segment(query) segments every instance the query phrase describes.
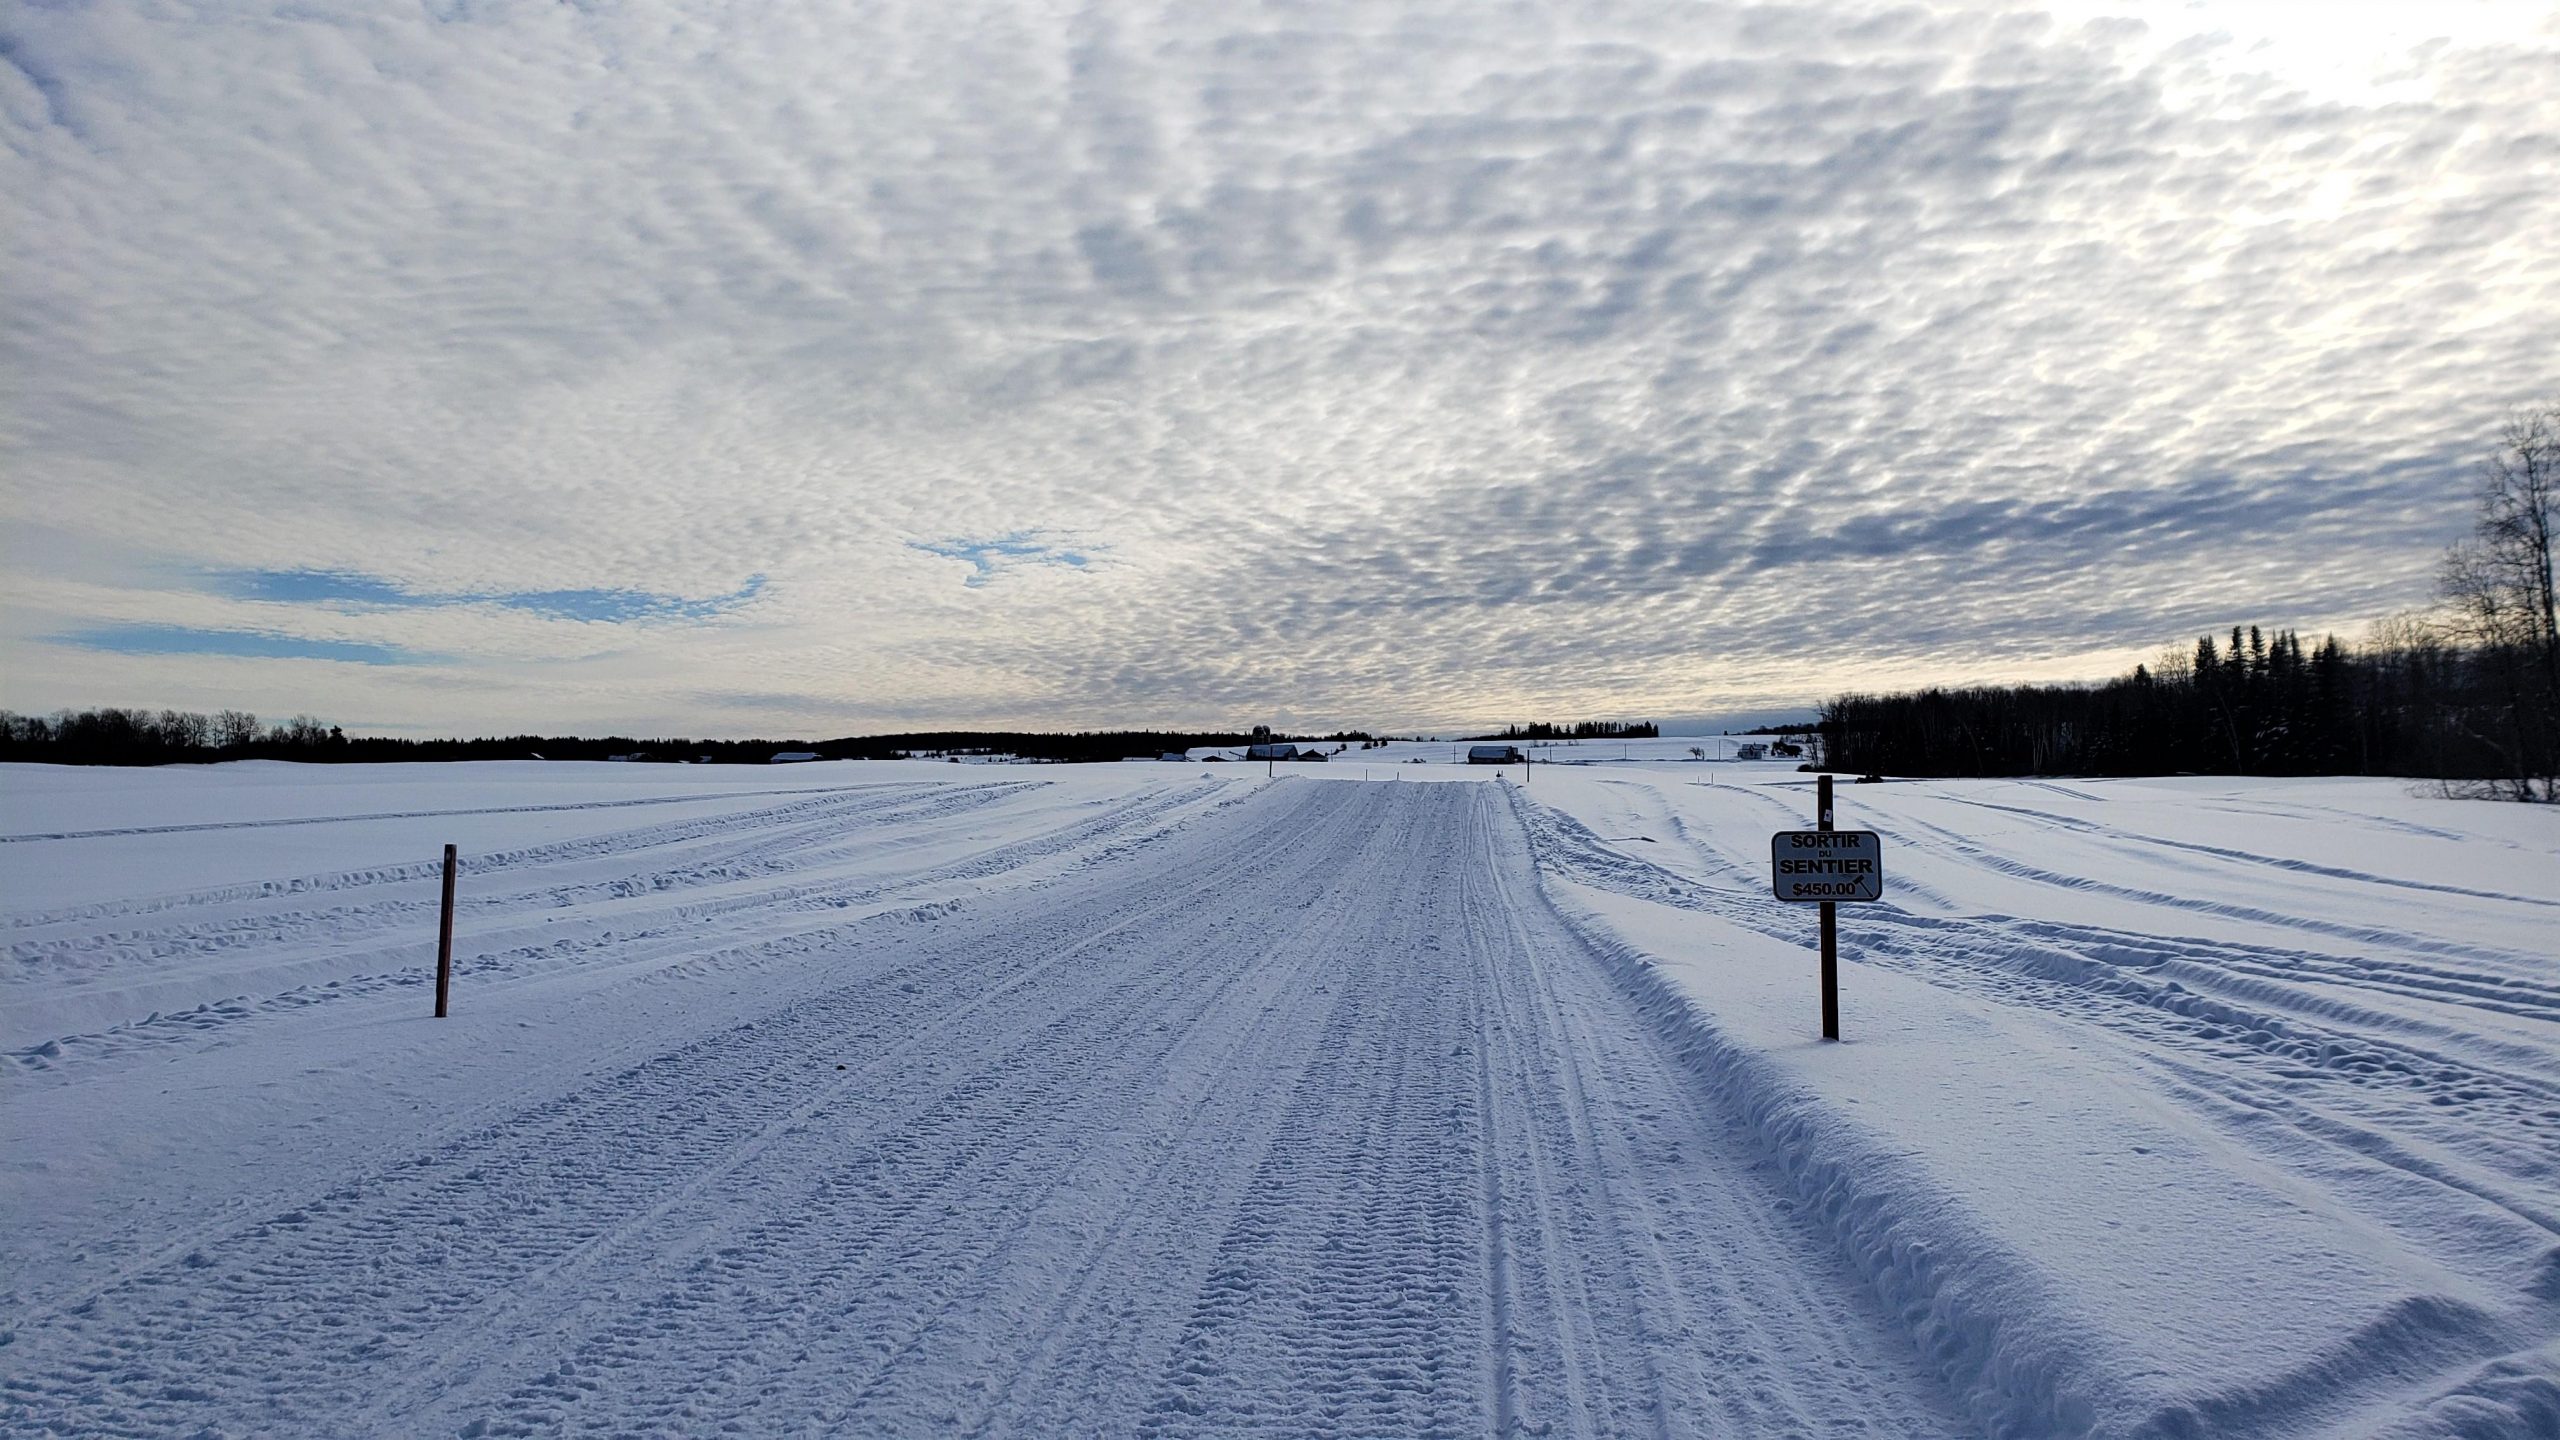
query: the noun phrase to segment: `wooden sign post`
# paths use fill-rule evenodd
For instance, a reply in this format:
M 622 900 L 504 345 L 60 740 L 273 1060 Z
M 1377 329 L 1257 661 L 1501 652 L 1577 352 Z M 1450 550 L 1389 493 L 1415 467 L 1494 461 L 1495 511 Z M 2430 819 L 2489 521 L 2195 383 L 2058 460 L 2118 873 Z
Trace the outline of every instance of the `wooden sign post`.
M 1826 899 L 1819 904 L 1819 940 L 1822 1025 L 1824 1039 L 1835 1041 L 1839 1038 L 1837 970 L 1837 903 Z M 1817 831 L 1824 834 L 1835 833 L 1833 776 L 1826 772 L 1818 776 Z
M 1820 965 L 1823 1035 L 1826 1040 L 1840 1039 L 1837 975 L 1837 904 L 1880 901 L 1882 893 L 1881 837 L 1872 831 L 1838 831 L 1834 825 L 1833 777 L 1826 772 L 1818 777 L 1817 830 L 1778 832 L 1772 836 L 1773 891 L 1778 900 L 1820 905 Z

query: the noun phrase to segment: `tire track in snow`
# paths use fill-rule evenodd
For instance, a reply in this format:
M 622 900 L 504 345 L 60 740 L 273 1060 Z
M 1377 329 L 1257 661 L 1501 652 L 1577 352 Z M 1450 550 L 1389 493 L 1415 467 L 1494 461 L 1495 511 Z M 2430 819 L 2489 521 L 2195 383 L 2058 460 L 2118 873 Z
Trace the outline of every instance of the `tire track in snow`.
M 1380 964 L 1348 971 L 1345 1009 L 1294 1088 L 1281 1132 L 1220 1240 L 1213 1270 L 1165 1367 L 1164 1391 L 1138 1434 L 1415 1434 L 1726 1435 L 1841 1431 L 1922 1436 L 1963 1433 L 1900 1331 L 1879 1314 L 1821 1237 L 1794 1228 L 1751 1139 L 1712 1115 L 1632 1004 L 1538 900 L 1527 850 L 1497 788 L 1449 786 L 1434 801 L 1464 840 L 1397 880 L 1395 910 L 1372 946 Z M 1458 1245 L 1444 1254 L 1426 1238 L 1435 1216 Z
M 2150 1012 L 2140 1024 L 2181 1016 L 2216 1038 L 2261 1050 L 2278 1059 L 2333 1067 L 2386 1083 L 2395 1075 L 2432 1083 L 2455 1057 L 2393 1034 L 2460 1042 L 2483 1057 L 2530 1061 L 2531 1054 L 2506 1055 L 2495 1041 L 2396 1014 L 2362 1010 L 2303 986 L 2305 980 L 2467 1005 L 2529 1020 L 2560 1018 L 2560 986 L 2442 969 L 2399 957 L 2364 960 L 2194 937 L 2169 937 L 1998 915 L 1936 916 L 1903 911 L 1889 903 L 1864 907 L 1859 960 L 1898 964 L 1945 984 L 1945 961 L 1964 961 L 1963 984 L 2054 1012 L 2093 1017 L 2127 1000 Z M 1802 943 L 1806 918 L 1762 890 L 1708 885 L 1606 846 L 1570 817 L 1549 811 L 1532 819 L 1542 863 L 1575 880 L 1631 896 L 1709 912 L 1793 944 Z M 2467 1066 L 2483 1084 L 2526 1100 L 2560 1099 L 2560 1079 L 2474 1060 Z M 1723 861 L 1694 837 L 1687 837 L 1723 869 Z
M 97 839 L 392 820 L 602 810 L 776 796 L 836 794 L 847 790 L 889 788 L 879 783 L 767 790 L 710 791 L 677 795 L 531 805 L 393 811 L 111 828 L 71 831 L 0 834 L 0 844 Z
M 2346 881 L 2358 885 L 2378 886 L 2530 906 L 2560 908 L 2560 897 L 2532 896 L 2396 877 L 2288 857 L 2263 855 L 2241 849 L 2180 840 L 2112 827 L 2102 823 L 2030 808 L 1955 795 L 1941 797 L 1949 802 L 2025 818 L 2039 824 L 2126 845 L 2198 854 L 2236 864 Z M 1940 829 L 1940 835 L 1953 839 L 1953 833 Z
M 2547 1070 L 2547 1054 L 2460 1027 L 2457 1010 L 2442 1024 L 2346 1003 L 2326 987 L 2384 989 L 2536 1021 L 2548 1015 L 2547 985 L 2475 983 L 2401 954 L 2369 962 L 2195 938 L 2170 938 L 2002 916 L 1930 917 L 1883 905 L 1861 907 L 1852 964 L 1877 964 L 2057 1023 L 2085 1025 L 2129 1049 L 2130 1062 L 2162 1077 L 2163 1090 L 2252 1150 L 2316 1176 L 2358 1169 L 2420 1184 L 2412 1191 L 2369 1185 L 2361 1192 L 2385 1225 L 2397 1214 L 2420 1235 L 2449 1191 L 2480 1228 L 2520 1255 L 2560 1256 L 2560 1217 L 2535 1200 L 2560 1133 L 2560 1077 Z M 1700 911 L 1801 946 L 1807 918 L 1763 892 L 1705 885 L 1608 847 L 1563 813 L 1545 809 L 1529 817 L 1542 866 L 1593 887 Z M 2507 1284 L 2522 1293 L 2542 1284 L 2550 1259 L 2520 1263 Z
M 1970 1428 L 1943 1412 L 1944 1395 L 1900 1318 L 1883 1314 L 1863 1276 L 1844 1264 L 1831 1234 L 1796 1221 L 1796 1200 L 1780 1196 L 1768 1141 L 1704 1099 L 1692 1072 L 1582 942 L 1532 897 L 1538 893 L 1526 822 L 1540 807 L 1513 792 L 1494 792 L 1512 810 L 1475 874 L 1487 895 L 1524 898 L 1468 906 L 1488 984 L 1501 999 L 1498 1030 L 1519 1052 L 1511 1111 L 1535 1122 L 1515 1127 L 1535 1138 L 1544 1156 L 1509 1168 L 1559 1177 L 1529 1191 L 1530 1231 L 1547 1236 L 1565 1312 L 1580 1317 L 1581 1329 L 1550 1320 L 1533 1331 L 1586 1337 L 1585 1388 L 1560 1422 L 1550 1401 L 1543 1422 L 1572 1433 L 1698 1436 L 1833 1433 L 1945 1436 Z M 1657 1407 L 1660 1395 L 1692 1396 L 1689 1406 Z
M 831 789 L 814 798 L 684 819 L 472 855 L 467 860 L 474 875 L 602 858 L 700 839 L 735 839 L 793 820 L 857 814 L 917 803 L 940 804 L 954 799 L 999 800 L 1036 788 L 1038 781 L 944 788 L 923 781 Z M 408 883 L 440 876 L 440 858 L 418 861 L 83 904 L 7 917 L 6 926 L 12 934 L 70 925 L 90 927 L 101 921 L 172 911 L 184 912 L 192 925 L 205 910 L 227 905 Z
M 1009 799 L 1006 791 L 988 787 L 942 792 L 865 793 L 723 816 L 707 817 L 463 858 L 470 882 L 457 909 L 463 917 L 692 888 L 728 876 L 776 869 L 775 859 L 868 828 L 908 825 Z M 435 911 L 441 859 L 81 907 L 8 919 L 9 959 L 53 968 L 83 962 L 130 968 L 227 951 L 359 938 Z M 116 927 L 113 921 L 175 911 L 179 923 Z
M 1271 785 L 1161 844 L 897 934 L 851 934 L 825 963 L 844 978 L 437 1144 L 325 1178 L 292 1205 L 18 1329 L 7 1344 L 0 1430 L 182 1436 L 203 1427 L 341 1434 L 708 1433 L 726 1428 L 859 1434 L 1688 1435 L 1807 1432 L 1960 1434 L 1904 1332 L 1874 1313 L 1818 1237 L 1789 1221 L 1752 1138 L 1715 1114 L 1627 997 L 1540 901 L 1517 817 L 1495 786 Z
M 0 1421 L 51 1423 L 54 1414 L 83 1415 L 75 1431 L 106 1417 L 136 1433 L 170 1433 L 204 1387 L 172 1376 L 226 1367 L 223 1336 L 208 1333 L 195 1312 L 201 1294 L 253 1328 L 264 1379 L 261 1409 L 286 1415 L 375 1414 L 373 1387 L 347 1387 L 393 1352 L 421 1345 L 449 1321 L 617 1239 L 660 1209 L 666 1196 L 753 1158 L 753 1146 L 810 1111 L 801 1076 L 825 1073 L 820 1093 L 843 1093 L 1008 997 L 1019 1011 L 1029 979 L 1064 967 L 1091 938 L 1058 940 L 1058 921 L 1044 921 L 991 948 L 967 933 L 936 937 L 932 955 L 679 1049 L 259 1221 L 219 1244 L 83 1301 L 58 1323 L 47 1347 L 71 1353 L 31 1378 L 35 1325 L 15 1332 Z M 1181 902 L 1158 900 L 1151 905 L 1087 904 L 1071 917 L 1115 934 Z M 882 1058 L 838 1081 L 813 1058 L 859 1051 L 866 1044 L 882 1047 Z M 1016 974 L 1024 947 L 1041 957 L 1028 974 Z
M 729 818 L 727 832 L 691 822 L 502 856 L 471 870 L 458 924 L 468 939 L 455 971 L 469 986 L 605 962 L 628 967 L 698 952 L 707 926 L 731 942 L 834 928 L 845 910 L 914 903 L 924 890 L 987 882 L 1073 852 L 1135 853 L 1219 794 L 1201 785 L 1150 789 L 1111 806 L 924 867 L 882 870 L 873 856 L 903 847 L 920 824 L 969 824 L 984 807 L 1037 795 L 1040 785 L 1009 784 L 921 794 L 807 821 L 798 806 Z M 23 1069 L 42 1072 L 76 1061 L 220 1035 L 246 1020 L 429 982 L 422 936 L 432 934 L 436 898 L 421 869 L 412 896 L 318 911 L 268 911 L 167 927 L 142 946 L 133 934 L 113 932 L 22 944 L 21 960 L 85 964 L 131 986 L 170 971 L 183 980 L 191 966 L 238 966 L 245 951 L 267 976 L 309 979 L 266 994 L 233 995 L 152 1013 L 104 1030 L 55 1035 L 10 1053 Z M 611 875 L 583 879 L 558 868 L 615 866 Z
M 842 1130 L 802 1142 L 806 1178 L 779 1182 L 810 1197 L 787 1205 L 758 1204 L 755 1224 L 733 1231 L 707 1215 L 695 1221 L 720 1244 L 718 1256 L 580 1346 L 561 1365 L 494 1405 L 487 1434 L 612 1432 L 631 1426 L 633 1405 L 643 1407 L 642 1427 L 841 1425 L 850 1417 L 923 1416 L 939 1429 L 965 1397 L 897 1393 L 912 1373 L 899 1362 L 927 1348 L 993 1273 L 1015 1256 L 1035 1217 L 1067 1183 L 1091 1132 L 1078 1119 L 1105 1120 L 1158 1083 L 1169 1056 L 1215 1022 L 1231 991 L 1269 985 L 1275 939 L 1179 967 L 1149 965 L 1158 942 L 1111 945 L 1058 1001 L 1065 1011 L 1025 1036 L 933 1057 L 962 1078 L 907 1121 L 857 1144 Z M 794 1366 L 825 1375 L 837 1395 L 784 1397 L 755 1382 L 762 1360 L 789 1348 Z M 560 1374 L 614 1376 L 618 1407 L 600 1415 L 544 1400 Z M 759 1295 L 788 1293 L 791 1307 L 759 1327 L 739 1327 L 735 1311 Z M 1252 884 L 1254 877 L 1235 866 L 1200 877 L 1208 885 Z M 1186 920 L 1159 915 L 1157 928 L 1184 933 Z M 901 1085 L 911 1099 L 940 1082 Z

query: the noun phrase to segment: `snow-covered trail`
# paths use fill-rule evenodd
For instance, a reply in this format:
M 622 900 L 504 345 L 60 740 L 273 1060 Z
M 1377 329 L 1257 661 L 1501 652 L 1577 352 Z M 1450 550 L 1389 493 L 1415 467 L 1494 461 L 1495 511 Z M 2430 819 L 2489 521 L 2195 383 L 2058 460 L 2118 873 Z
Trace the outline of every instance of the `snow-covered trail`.
M 1940 913 L 1888 903 L 1854 913 L 1850 932 L 1858 963 L 1887 966 L 2119 1047 L 2127 1067 L 2204 1116 L 2246 1124 L 2253 1148 L 2315 1171 L 2373 1171 L 2365 1202 L 2378 1213 L 2433 1220 L 2454 1204 L 2480 1225 L 2510 1229 L 2527 1255 L 2560 1242 L 2560 1214 L 2547 1197 L 2554 1154 L 2560 1154 L 2560 1062 L 2539 1033 L 2560 1017 L 2560 986 L 2547 953 L 2337 923 L 2308 901 L 2290 924 L 2346 938 L 2341 951 L 2018 916 Z M 1769 897 L 1760 867 L 1736 855 L 1733 828 L 1702 835 L 1675 818 L 1668 824 L 1693 868 L 1684 876 L 1605 844 L 1552 810 L 1532 817 L 1544 862 L 1591 884 L 1706 912 L 1800 945 L 1806 916 Z M 2471 909 L 2553 907 L 2560 897 L 2469 893 L 2447 904 Z M 1941 853 L 1979 854 L 1963 836 L 1930 835 Z M 1677 861 L 1681 853 L 1666 844 L 1647 853 Z M 2490 1271 L 2515 1263 L 2502 1252 Z
M 1100 852 L 1071 885 L 1028 885 L 915 919 L 829 930 L 811 963 L 737 970 L 713 1020 L 636 1050 L 609 1011 L 646 986 L 589 989 L 532 1041 L 554 1066 L 591 1055 L 593 1070 L 425 1143 L 342 1149 L 254 1207 L 194 1233 L 97 1196 L 97 1248 L 136 1258 L 100 1285 L 28 1308 L 0 1348 L 0 1427 L 13 1433 L 168 1434 L 844 1433 L 849 1434 L 1953 1434 L 1965 1429 L 1914 1348 L 1817 1229 L 1792 1218 L 1760 1136 L 1716 1109 L 1631 1000 L 1542 900 L 1518 814 L 1498 786 L 1282 783 L 1190 820 L 1166 843 Z M 84 1081 L 146 1109 L 174 1057 L 117 1052 Z M 353 1025 L 276 1051 L 274 1082 L 329 1069 L 314 1045 L 377 1043 L 381 1031 Z M 414 1042 L 381 1063 L 433 1069 Z
M 2369 815 L 2359 831 L 2262 792 L 2213 802 L 2230 835 L 2161 833 L 2175 814 L 2081 817 L 1955 785 L 1849 793 L 1854 819 L 1886 835 L 1889 899 L 1843 915 L 1844 1001 L 1852 1064 L 1793 1063 L 1769 1043 L 1809 1007 L 1796 981 L 1812 918 L 1767 893 L 1765 834 L 1801 814 L 1802 795 L 1768 787 L 1627 784 L 1603 778 L 1528 816 L 1541 870 L 1620 942 L 1620 964 L 1665 979 L 1729 1087 L 1804 1128 L 1800 1174 L 1879 1283 L 1939 1306 L 1987 1405 L 2088 1403 L 2101 1433 L 2150 1433 L 2180 1423 L 2234 1435 L 2560 1434 L 2560 1122 L 2560 982 L 2548 938 L 2555 837 L 2491 808 L 2478 823 L 2515 828 L 2522 843 Z M 1938 1264 L 1928 1277 L 1897 1276 L 1894 1227 L 1925 1233 Z M 2047 1283 L 2051 1306 L 2018 1303 L 2018 1274 Z M 1989 836 L 1960 828 L 1965 812 L 1995 814 Z M 2002 1365 L 2045 1367 L 2029 1384 L 2000 1376 Z

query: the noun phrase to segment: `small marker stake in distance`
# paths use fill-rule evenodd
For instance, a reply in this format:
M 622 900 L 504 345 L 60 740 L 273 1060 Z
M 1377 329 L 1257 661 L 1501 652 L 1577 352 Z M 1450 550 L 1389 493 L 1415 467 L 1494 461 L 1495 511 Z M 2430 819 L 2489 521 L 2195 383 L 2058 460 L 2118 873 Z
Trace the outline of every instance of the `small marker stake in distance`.
M 441 913 L 439 932 L 434 1017 L 447 1019 L 451 966 L 451 953 L 458 858 L 457 847 L 448 843 L 444 848 Z

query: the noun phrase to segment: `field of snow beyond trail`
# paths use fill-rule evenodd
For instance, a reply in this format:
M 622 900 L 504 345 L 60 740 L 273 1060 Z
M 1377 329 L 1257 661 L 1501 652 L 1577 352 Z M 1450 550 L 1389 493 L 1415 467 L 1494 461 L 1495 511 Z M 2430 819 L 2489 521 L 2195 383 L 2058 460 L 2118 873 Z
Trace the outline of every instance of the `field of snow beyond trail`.
M 433 1435 L 608 1433 L 1487 1435 L 1963 1434 L 1957 1407 L 1822 1235 L 1792 1220 L 1756 1138 L 1708 1105 L 1678 1059 L 1539 898 L 1524 828 L 1500 786 L 1289 784 L 1196 796 L 1177 833 L 930 913 L 893 910 L 705 965 L 642 969 L 615 988 L 560 990 L 574 969 L 461 988 L 455 1019 L 438 1028 L 403 982 L 396 1016 L 361 996 L 283 1009 L 248 1001 L 225 1026 L 55 1044 L 11 1081 L 11 1154 L 76 1171 L 98 1125 L 162 1130 L 168 1173 L 114 1172 L 139 1194 L 49 1195 L 75 1210 L 15 1242 L 0 1421 L 13 1433 Z M 199 936 L 312 926 L 361 949 L 367 905 L 347 886 L 226 889 L 181 907 L 98 906 L 17 926 L 19 964 L 86 969 Z M 869 811 L 851 800 L 814 814 L 784 802 L 722 828 L 733 878 L 788 850 L 853 844 Z M 569 860 L 472 876 L 485 927 L 594 884 Z M 702 887 L 696 954 L 716 946 L 725 917 L 826 900 L 802 867 L 787 903 L 740 883 Z M 269 1087 L 312 1092 L 312 1104 L 262 1101 Z
M 763 1435 L 2227 1437 L 2552 1440 L 2560 1413 L 2560 817 L 2360 781 L 1933 782 L 1842 787 L 1840 823 L 1884 836 L 1887 900 L 1842 912 L 1845 1043 L 1818 1041 L 1811 912 L 1768 896 L 1768 834 L 1810 821 L 1811 778 L 1687 741 L 1550 748 L 1535 771 L 1456 765 L 1446 744 L 1344 753 L 1326 765 L 451 765 L 0 772 L 0 1435 Z M 453 1018 L 429 1019 L 440 848 L 463 848 Z

